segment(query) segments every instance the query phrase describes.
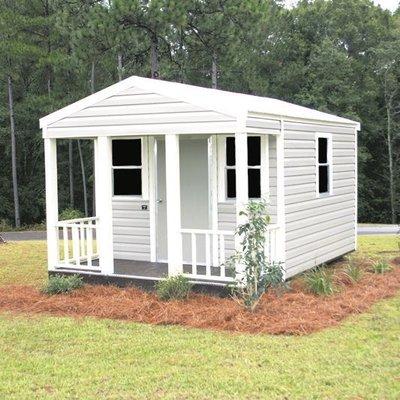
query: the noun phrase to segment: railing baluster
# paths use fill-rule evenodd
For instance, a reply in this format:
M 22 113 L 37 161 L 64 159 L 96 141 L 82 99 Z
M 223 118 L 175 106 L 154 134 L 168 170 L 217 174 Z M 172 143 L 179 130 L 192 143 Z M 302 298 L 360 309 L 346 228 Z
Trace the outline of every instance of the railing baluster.
M 64 252 L 64 263 L 67 264 L 69 263 L 69 243 L 68 232 L 68 228 L 69 227 L 65 226 L 63 228 L 63 234 Z
M 86 229 L 87 229 L 86 235 L 87 241 L 87 264 L 90 269 L 92 267 L 93 249 L 93 235 L 92 222 L 89 222 L 89 223 Z
M 213 265 L 214 267 L 218 267 L 219 264 L 218 259 L 218 234 L 217 232 L 213 232 L 212 234 L 212 238 L 213 246 L 212 253 Z
M 81 257 L 84 257 L 85 255 L 85 229 L 84 222 L 82 222 L 79 224 L 80 236 L 80 247 Z
M 210 237 L 208 233 L 205 234 L 206 260 L 206 276 L 211 276 L 210 257 Z
M 191 233 L 191 241 L 192 259 L 192 274 L 197 275 L 197 250 L 196 235 L 195 233 Z
M 224 266 L 225 260 L 225 243 L 224 236 L 225 235 L 221 234 L 219 236 L 220 248 L 219 246 L 220 254 L 220 263 L 221 273 L 221 277 L 225 277 L 226 275 L 225 264 Z
M 77 267 L 81 266 L 80 265 L 80 253 L 79 234 L 79 230 L 78 226 L 73 226 L 72 229 L 73 252 L 73 257 L 75 261 Z

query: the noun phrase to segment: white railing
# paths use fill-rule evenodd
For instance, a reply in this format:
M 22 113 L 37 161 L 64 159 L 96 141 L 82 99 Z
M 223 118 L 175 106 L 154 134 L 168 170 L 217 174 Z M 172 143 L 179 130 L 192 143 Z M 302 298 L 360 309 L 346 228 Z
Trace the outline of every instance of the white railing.
M 234 232 L 229 231 L 217 230 L 187 229 L 181 229 L 182 238 L 189 236 L 191 253 L 190 260 L 184 260 L 184 264 L 188 263 L 191 267 L 191 273 L 184 272 L 184 275 L 190 278 L 203 279 L 219 281 L 228 281 L 233 280 L 232 274 L 228 274 L 225 266 L 225 262 L 227 257 L 226 244 L 226 239 L 230 237 L 233 244 Z M 199 247 L 200 237 L 202 242 Z
M 268 261 L 271 262 L 278 261 L 278 254 L 277 250 L 278 238 L 279 225 L 273 224 L 269 225 L 268 226 L 266 235 L 265 252 Z
M 234 272 L 226 270 L 225 262 L 229 255 L 233 254 L 234 238 L 235 233 L 231 231 L 192 229 L 181 229 L 182 239 L 186 236 L 190 236 L 190 242 L 185 242 L 191 249 L 189 260 L 184 259 L 184 275 L 189 278 L 218 281 L 231 281 L 235 279 Z M 268 262 L 278 261 L 277 252 L 279 225 L 271 224 L 267 228 L 265 250 Z M 227 239 L 230 239 L 231 248 L 227 249 Z M 185 272 L 189 266 L 192 272 Z M 202 242 L 199 247 L 199 238 L 202 238 Z
M 57 224 L 59 247 L 59 255 L 58 268 L 69 268 L 85 270 L 100 270 L 97 260 L 98 260 L 97 235 L 97 227 L 98 217 L 90 217 L 88 218 L 83 218 L 60 221 Z

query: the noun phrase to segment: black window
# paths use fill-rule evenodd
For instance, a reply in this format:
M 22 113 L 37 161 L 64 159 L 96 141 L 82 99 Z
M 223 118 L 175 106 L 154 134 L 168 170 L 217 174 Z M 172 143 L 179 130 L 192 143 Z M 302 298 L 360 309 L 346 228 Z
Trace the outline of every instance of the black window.
M 141 139 L 132 139 L 127 140 L 112 140 L 112 158 L 113 180 L 113 195 L 131 195 L 138 196 L 142 195 L 142 152 Z
M 319 194 L 325 194 L 330 192 L 330 184 L 329 179 L 331 165 L 329 165 L 329 142 L 327 137 L 318 137 L 318 145 L 317 143 L 318 151 L 318 190 Z
M 247 138 L 248 166 L 248 194 L 249 198 L 261 198 L 261 138 L 258 136 L 252 136 Z M 226 140 L 226 195 L 227 199 L 236 198 L 236 171 L 235 148 L 235 137 L 228 137 Z

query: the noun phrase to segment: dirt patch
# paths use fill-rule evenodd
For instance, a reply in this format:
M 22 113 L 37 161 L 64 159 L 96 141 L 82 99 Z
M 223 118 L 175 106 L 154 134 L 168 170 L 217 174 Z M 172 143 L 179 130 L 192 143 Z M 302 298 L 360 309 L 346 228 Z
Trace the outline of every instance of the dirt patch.
M 164 302 L 158 300 L 154 293 L 148 293 L 135 288 L 118 288 L 110 286 L 87 286 L 69 295 L 45 296 L 32 286 L 8 286 L 0 287 L 0 310 L 25 313 L 43 313 L 60 316 L 89 316 L 158 324 L 174 324 L 198 328 L 239 332 L 303 335 L 336 325 L 350 314 L 355 314 L 366 310 L 377 300 L 393 296 L 400 288 L 400 268 L 395 268 L 390 272 L 380 275 L 366 272 L 358 283 L 344 286 L 338 294 L 326 297 L 316 296 L 305 292 L 300 280 L 295 280 L 291 291 L 280 295 L 271 293 L 264 296 L 257 311 L 253 313 L 245 311 L 231 298 L 221 298 L 197 294 L 192 294 L 188 300 Z

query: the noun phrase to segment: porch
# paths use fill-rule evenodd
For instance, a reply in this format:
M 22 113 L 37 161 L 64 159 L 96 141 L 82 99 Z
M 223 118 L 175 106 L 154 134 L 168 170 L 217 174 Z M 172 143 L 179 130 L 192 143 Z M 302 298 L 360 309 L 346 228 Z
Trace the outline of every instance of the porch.
M 102 275 L 97 237 L 99 217 L 90 217 L 57 222 L 58 240 L 58 250 L 57 257 L 58 261 L 53 271 L 86 274 L 95 274 Z M 181 239 L 183 243 L 185 237 L 190 238 L 190 247 L 191 257 L 188 264 L 183 261 L 181 274 L 196 283 L 225 284 L 232 282 L 235 278 L 235 271 L 225 266 L 226 255 L 225 242 L 229 236 L 233 237 L 233 232 L 192 229 L 181 229 Z M 154 262 L 113 258 L 113 276 L 130 279 L 159 280 L 169 276 L 169 267 L 168 262 Z M 276 259 L 276 252 L 278 225 L 270 225 L 268 230 L 266 248 L 268 258 L 272 260 Z M 200 238 L 203 238 L 206 244 L 205 253 L 205 263 L 198 262 L 197 249 L 197 244 Z
M 260 146 L 259 166 L 248 166 L 248 135 L 244 132 L 228 135 L 135 135 L 113 138 L 105 136 L 96 137 L 93 141 L 95 153 L 95 174 L 96 216 L 64 221 L 58 221 L 57 147 L 55 138 L 45 138 L 48 253 L 49 271 L 122 278 L 135 280 L 156 281 L 166 277 L 181 274 L 198 284 L 225 285 L 235 280 L 236 274 L 241 274 L 243 266 L 237 265 L 234 271 L 228 269 L 225 264 L 228 257 L 241 247 L 240 238 L 235 235 L 235 226 L 246 221 L 241 212 L 249 199 L 249 169 L 259 168 L 261 194 L 270 194 L 271 181 L 275 180 L 276 200 L 273 222 L 268 229 L 265 252 L 270 261 L 284 261 L 283 204 L 276 199 L 283 197 L 283 159 L 281 154 L 284 140 L 278 131 L 273 134 L 258 134 Z M 141 141 L 141 196 L 124 196 L 115 194 L 114 171 L 127 167 L 113 164 L 113 140 L 118 141 Z M 219 161 L 224 158 L 222 146 L 228 136 L 235 139 L 235 197 L 227 201 L 222 193 L 228 192 L 227 182 L 221 183 L 220 177 L 225 174 L 225 166 Z M 219 214 L 221 207 L 229 208 L 229 225 L 225 223 Z M 275 161 L 276 177 L 270 174 L 270 157 Z M 202 158 L 204 164 L 192 164 L 196 158 Z M 201 143 L 196 151 L 191 147 L 194 142 Z M 190 181 L 196 181 L 197 189 L 193 190 Z M 269 137 L 275 140 L 273 149 Z M 133 248 L 135 253 L 124 250 Z M 159 219 L 165 213 L 165 221 Z

